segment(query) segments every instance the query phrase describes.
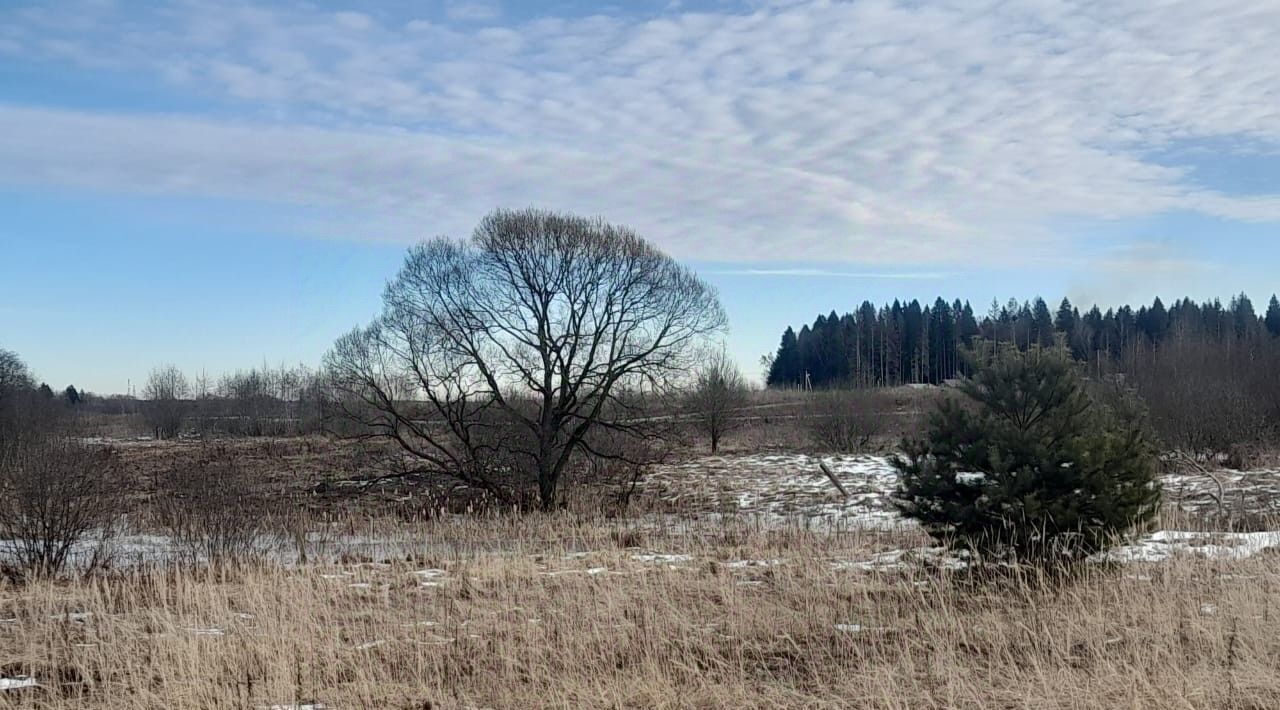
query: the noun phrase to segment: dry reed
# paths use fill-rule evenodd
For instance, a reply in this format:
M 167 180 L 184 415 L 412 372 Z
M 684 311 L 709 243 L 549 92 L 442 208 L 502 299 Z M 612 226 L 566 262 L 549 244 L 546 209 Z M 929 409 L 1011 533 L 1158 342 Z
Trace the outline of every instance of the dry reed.
M 240 708 L 324 704 L 327 708 L 583 707 L 1151 708 L 1280 708 L 1280 619 L 1270 608 L 1278 572 L 1272 556 L 1226 561 L 1191 557 L 1119 567 L 1096 566 L 1069 580 L 1047 585 L 1031 578 L 978 581 L 919 561 L 879 568 L 866 562 L 885 550 L 924 544 L 917 533 L 775 531 L 745 523 L 684 527 L 579 518 L 563 514 L 517 518 L 453 519 L 398 525 L 400 534 L 420 542 L 416 551 L 388 560 L 349 557 L 344 563 L 135 569 L 90 579 L 0 587 L 0 676 L 34 676 L 39 688 L 0 691 L 0 706 L 56 708 Z

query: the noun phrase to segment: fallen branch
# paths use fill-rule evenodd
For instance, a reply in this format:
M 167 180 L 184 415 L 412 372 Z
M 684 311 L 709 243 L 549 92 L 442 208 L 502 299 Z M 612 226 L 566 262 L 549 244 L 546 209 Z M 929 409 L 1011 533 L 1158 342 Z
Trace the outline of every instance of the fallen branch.
M 819 465 L 822 471 L 843 496 L 843 497 L 847 499 L 851 496 L 835 475 L 830 469 L 824 461 L 820 461 Z
M 1207 495 L 1214 499 L 1217 504 L 1220 517 L 1225 514 L 1224 506 L 1225 494 L 1225 490 L 1222 481 L 1192 457 L 1185 452 L 1177 450 L 1176 454 L 1180 460 L 1194 468 L 1214 482 L 1219 493 L 1215 496 L 1212 492 L 1207 492 Z

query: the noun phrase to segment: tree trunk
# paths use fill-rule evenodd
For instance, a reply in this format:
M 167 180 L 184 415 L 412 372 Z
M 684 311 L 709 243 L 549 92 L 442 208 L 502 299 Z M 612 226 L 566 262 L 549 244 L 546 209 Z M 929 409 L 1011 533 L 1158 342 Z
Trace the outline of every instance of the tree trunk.
M 546 462 L 539 462 L 539 473 L 538 477 L 539 491 L 539 497 L 542 510 L 548 512 L 554 510 L 556 505 L 556 476 L 554 471 L 548 469 Z

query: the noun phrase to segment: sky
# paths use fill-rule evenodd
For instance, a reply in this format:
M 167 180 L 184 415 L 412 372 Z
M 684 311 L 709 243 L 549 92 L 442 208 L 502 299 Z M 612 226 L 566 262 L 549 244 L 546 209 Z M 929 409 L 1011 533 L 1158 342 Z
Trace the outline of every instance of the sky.
M 377 315 L 381 290 L 414 242 L 440 235 L 463 237 L 494 207 L 539 206 L 625 223 L 716 285 L 729 317 L 728 350 L 752 377 L 785 328 L 867 301 L 969 299 L 981 313 L 992 300 L 1069 297 L 1080 307 L 1248 294 L 1261 305 L 1280 284 L 1280 0 L 855 0 L 649 2 L 447 0 L 248 2 L 93 0 L 0 1 L 0 347 L 16 351 L 51 385 L 124 393 L 160 362 L 211 375 L 261 364 L 316 364 L 337 336 Z

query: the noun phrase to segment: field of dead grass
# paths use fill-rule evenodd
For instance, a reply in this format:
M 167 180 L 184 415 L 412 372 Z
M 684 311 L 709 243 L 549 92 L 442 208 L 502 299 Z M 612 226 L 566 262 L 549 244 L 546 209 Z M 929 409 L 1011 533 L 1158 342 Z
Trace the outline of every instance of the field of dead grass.
M 1233 561 L 1188 555 L 1118 566 L 1094 565 L 1078 577 L 1052 585 L 1017 577 L 980 581 L 920 554 L 883 556 L 886 550 L 917 549 L 927 542 L 911 530 L 818 531 L 737 521 L 680 525 L 559 515 L 453 519 L 396 524 L 422 546 L 393 560 L 359 557 L 302 565 L 249 564 L 218 569 L 138 568 L 87 580 L 0 587 L 0 676 L 14 681 L 0 693 L 0 707 L 93 708 L 813 707 L 926 708 L 1280 708 L 1280 615 L 1272 609 L 1280 568 L 1268 552 Z

